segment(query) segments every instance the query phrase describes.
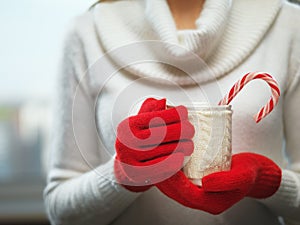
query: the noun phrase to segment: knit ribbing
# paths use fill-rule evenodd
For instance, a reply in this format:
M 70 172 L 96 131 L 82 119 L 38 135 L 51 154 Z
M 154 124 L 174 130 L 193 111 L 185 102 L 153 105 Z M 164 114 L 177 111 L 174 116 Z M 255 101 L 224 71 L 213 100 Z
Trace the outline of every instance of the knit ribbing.
M 264 1 L 262 6 L 260 1 L 253 1 L 249 4 L 243 1 L 233 1 L 233 9 L 231 12 L 227 27 L 221 42 L 218 46 L 218 51 L 214 52 L 209 61 L 209 65 L 216 75 L 226 73 L 233 69 L 236 65 L 242 62 L 253 50 L 257 46 L 267 30 L 269 29 L 282 4 L 281 0 L 274 1 Z M 259 8 L 256 4 L 260 4 Z
M 52 194 L 52 198 L 47 200 L 47 205 L 51 204 L 52 208 L 48 208 L 51 222 L 57 224 L 64 224 L 68 223 L 77 224 L 82 224 L 93 219 L 94 210 L 101 208 L 101 210 L 97 213 L 103 217 L 101 224 L 106 224 L 118 214 L 138 197 L 138 194 L 130 192 L 119 185 L 115 182 L 113 170 L 113 157 L 111 160 L 95 169 L 83 175 L 65 182 L 63 186 L 58 186 Z M 71 190 L 75 187 L 81 187 L 72 192 L 72 199 L 65 199 L 65 190 Z
M 203 9 L 197 20 L 195 21 L 196 25 L 196 29 L 192 32 L 188 33 L 188 35 L 184 35 L 185 41 L 185 45 L 182 45 L 189 51 L 191 51 L 197 54 L 201 57 L 207 57 L 207 55 L 212 50 L 222 33 L 222 29 L 225 27 L 226 21 L 230 6 L 229 0 L 223 1 L 210 0 L 205 2 Z M 155 32 L 159 34 L 160 40 L 176 45 L 180 45 L 180 39 L 179 34 L 167 3 L 165 1 L 157 0 L 152 1 L 146 1 L 146 16 L 150 24 Z M 186 51 L 178 51 L 178 49 L 174 49 L 170 48 L 169 53 L 177 57 L 182 58 L 186 57 L 189 53 Z M 180 32 L 185 30 L 179 30 Z
M 106 208 L 108 212 L 117 205 L 119 206 L 117 207 L 122 209 L 127 206 L 131 202 L 138 196 L 138 194 L 128 191 L 123 187 L 117 183 L 114 173 L 114 157 L 112 157 L 108 162 L 103 165 L 99 166 L 96 170 L 96 172 L 98 176 L 97 184 L 99 200 L 99 203 L 103 203 L 102 208 Z
M 281 0 L 252 1 L 251 4 L 243 1 L 234 1 L 231 7 L 231 1 L 225 1 L 207 0 L 199 17 L 196 21 L 197 28 L 192 32 L 177 31 L 176 26 L 166 0 L 158 0 L 146 1 L 130 1 L 132 15 L 121 16 L 130 4 L 124 4 L 127 2 L 118 2 L 118 4 L 103 4 L 95 8 L 95 15 L 96 27 L 105 50 L 109 51 L 131 43 L 153 40 L 162 41 L 165 51 L 158 51 L 146 46 L 149 52 L 159 59 L 160 57 L 173 58 L 173 66 L 180 66 L 180 61 L 192 64 L 201 64 L 201 59 L 196 60 L 191 56 L 194 54 L 203 59 L 208 66 L 203 71 L 203 66 L 198 68 L 194 73 L 188 76 L 180 70 L 173 70 L 164 65 L 158 65 L 158 63 L 133 65 L 129 66 L 125 69 L 138 76 L 143 77 L 166 78 L 164 79 L 183 85 L 198 83 L 208 82 L 223 76 L 238 65 L 248 56 L 259 43 L 265 33 L 270 27 L 281 6 Z M 121 56 L 117 55 L 111 58 L 115 63 L 119 65 L 123 62 Z M 145 10 L 145 17 L 140 11 Z M 145 61 L 151 57 L 146 56 Z M 122 39 L 118 38 L 122 33 Z M 121 14 L 113 13 L 117 11 Z
M 231 1 L 218 1 L 212 0 L 210 1 L 205 1 L 204 7 L 199 17 L 196 21 L 196 29 L 191 32 L 185 32 L 185 30 L 178 30 L 177 34 L 182 36 L 185 40 L 185 45 L 187 49 L 195 53 L 204 59 L 207 59 L 214 49 L 222 36 L 227 23 L 228 14 L 231 7 Z
M 295 207 L 299 207 L 300 187 L 299 179 L 296 174 L 292 172 L 287 170 L 283 170 L 282 173 L 282 178 L 281 185 L 278 191 L 271 197 L 267 199 L 262 201 L 272 209 L 279 212 L 283 210 L 287 210 L 286 208 L 287 206 L 291 208 Z M 297 213 L 292 211 L 291 209 L 290 214 Z M 277 204 L 280 203 L 282 204 Z

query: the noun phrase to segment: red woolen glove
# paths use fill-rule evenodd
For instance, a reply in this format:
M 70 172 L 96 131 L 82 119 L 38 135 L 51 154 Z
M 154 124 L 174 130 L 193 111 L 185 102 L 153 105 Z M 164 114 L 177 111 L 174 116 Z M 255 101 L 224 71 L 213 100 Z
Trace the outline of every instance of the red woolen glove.
M 117 136 L 115 146 L 117 154 L 115 160 L 115 174 L 118 182 L 130 191 L 139 192 L 146 190 L 156 183 L 168 178 L 180 170 L 183 164 L 184 156 L 188 156 L 192 154 L 193 150 L 193 143 L 191 139 L 194 134 L 194 127 L 188 120 L 188 115 L 187 110 L 184 106 L 180 106 L 169 109 L 166 109 L 166 99 L 158 100 L 151 98 L 144 101 L 137 116 L 132 116 L 124 120 L 118 125 L 117 132 Z
M 204 177 L 202 180 L 202 187 L 199 187 L 190 182 L 186 176 L 180 171 L 168 179 L 156 185 L 161 191 L 171 198 L 185 206 L 205 211 L 214 214 L 218 214 L 224 211 L 245 197 L 264 198 L 270 197 L 276 192 L 280 185 L 281 179 L 281 169 L 272 161 L 264 156 L 252 153 L 241 153 L 233 156 L 232 161 L 232 167 L 230 171 L 220 172 L 214 173 Z

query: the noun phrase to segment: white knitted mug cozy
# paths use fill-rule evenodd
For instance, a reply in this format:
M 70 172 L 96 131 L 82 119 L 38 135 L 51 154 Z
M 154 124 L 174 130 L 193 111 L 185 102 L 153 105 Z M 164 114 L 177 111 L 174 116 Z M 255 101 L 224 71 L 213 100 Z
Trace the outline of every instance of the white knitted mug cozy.
M 187 105 L 185 105 L 188 110 L 190 122 L 195 126 L 195 134 L 193 139 L 194 143 L 194 152 L 190 157 L 186 157 L 183 170 L 187 177 L 195 184 L 201 186 L 201 178 L 209 174 L 214 172 L 230 170 L 231 164 L 232 146 L 232 111 L 230 105 L 216 106 L 211 106 L 206 103 L 199 102 Z

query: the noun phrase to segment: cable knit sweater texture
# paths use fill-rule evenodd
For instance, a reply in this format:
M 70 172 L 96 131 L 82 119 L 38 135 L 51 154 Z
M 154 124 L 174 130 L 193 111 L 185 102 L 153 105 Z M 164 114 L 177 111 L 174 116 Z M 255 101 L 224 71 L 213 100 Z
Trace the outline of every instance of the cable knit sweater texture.
M 280 224 L 278 217 L 287 224 L 300 224 L 300 140 L 299 136 L 300 124 L 300 8 L 285 1 L 276 0 L 230 1 L 206 0 L 203 10 L 196 22 L 196 30 L 177 30 L 166 0 L 117 0 L 100 3 L 87 12 L 75 18 L 67 33 L 62 57 L 55 117 L 54 138 L 47 186 L 44 192 L 45 204 L 52 224 L 115 224 L 128 224 L 132 225 L 149 224 L 226 224 L 230 225 L 251 224 L 275 225 Z M 275 161 L 283 170 L 282 182 L 278 191 L 268 199 L 261 200 L 246 198 L 225 212 L 216 216 L 200 211 L 187 208 L 168 198 L 154 188 L 141 194 L 131 193 L 115 182 L 113 166 L 115 130 L 118 123 L 134 111 L 145 97 L 166 97 L 172 104 L 179 104 L 187 100 L 217 102 L 241 76 L 250 71 L 264 71 L 273 75 L 279 83 L 282 94 L 278 105 L 272 113 L 259 124 L 255 124 L 251 116 L 268 101 L 270 93 L 269 87 L 263 82 L 253 81 L 232 101 L 233 115 L 233 153 L 248 151 L 265 155 Z M 179 70 L 169 65 L 179 65 Z M 159 64 L 159 60 L 167 62 Z

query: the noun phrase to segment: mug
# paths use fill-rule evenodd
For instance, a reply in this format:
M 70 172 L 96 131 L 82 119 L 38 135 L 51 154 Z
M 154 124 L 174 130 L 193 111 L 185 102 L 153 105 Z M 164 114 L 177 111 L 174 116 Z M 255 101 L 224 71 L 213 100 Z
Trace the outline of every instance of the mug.
M 216 172 L 230 170 L 231 166 L 232 146 L 232 110 L 230 105 L 212 106 L 204 102 L 195 102 L 191 104 L 185 104 L 188 110 L 188 115 L 190 122 L 195 126 L 195 134 L 193 138 L 194 146 L 194 151 L 191 156 L 185 158 L 183 170 L 186 176 L 195 184 L 201 186 L 201 179 L 207 175 Z

